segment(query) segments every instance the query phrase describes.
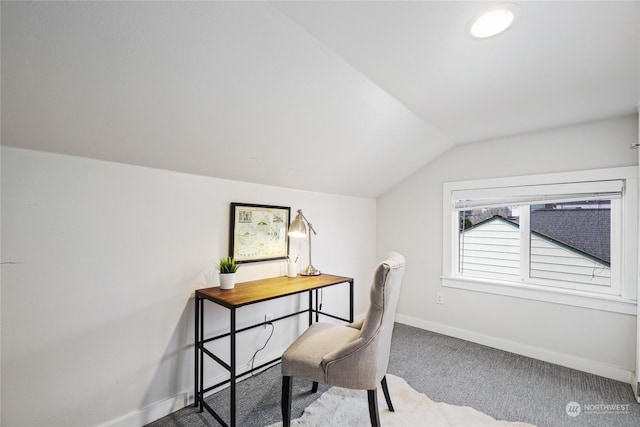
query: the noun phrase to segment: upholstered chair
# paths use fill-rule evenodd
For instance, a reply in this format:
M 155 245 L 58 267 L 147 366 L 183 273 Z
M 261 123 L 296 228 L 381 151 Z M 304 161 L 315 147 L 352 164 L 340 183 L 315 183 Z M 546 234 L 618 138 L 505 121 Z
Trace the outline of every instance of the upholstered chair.
M 380 383 L 390 412 L 394 410 L 390 399 L 385 376 L 389 360 L 391 340 L 402 277 L 404 272 L 405 260 L 403 256 L 392 251 L 376 266 L 370 291 L 370 306 L 363 320 L 347 325 L 339 325 L 319 322 L 312 325 L 292 343 L 282 356 L 282 403 L 283 427 L 290 426 L 293 376 L 313 381 L 312 391 L 316 393 L 319 383 L 351 389 L 367 390 L 370 420 L 373 427 L 380 426 L 377 401 L 377 387 Z

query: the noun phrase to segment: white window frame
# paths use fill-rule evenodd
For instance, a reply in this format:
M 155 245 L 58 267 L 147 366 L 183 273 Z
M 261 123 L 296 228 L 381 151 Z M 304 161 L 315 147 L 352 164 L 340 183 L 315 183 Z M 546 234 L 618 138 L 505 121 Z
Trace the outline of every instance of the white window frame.
M 638 270 L 637 244 L 638 240 L 638 167 L 622 167 L 616 168 L 525 176 L 444 183 L 443 188 L 443 271 L 441 279 L 443 286 L 467 290 L 589 308 L 633 315 L 636 315 Z M 561 187 L 566 184 L 585 183 L 612 180 L 624 180 L 624 186 L 621 198 L 612 202 L 612 281 L 609 293 L 590 292 L 589 286 L 578 286 L 554 282 L 543 282 L 527 278 L 517 281 L 462 276 L 457 272 L 458 255 L 459 211 L 452 206 L 452 194 L 462 191 L 512 187 L 516 189 L 521 186 L 552 185 Z M 615 218 L 617 210 L 620 216 Z

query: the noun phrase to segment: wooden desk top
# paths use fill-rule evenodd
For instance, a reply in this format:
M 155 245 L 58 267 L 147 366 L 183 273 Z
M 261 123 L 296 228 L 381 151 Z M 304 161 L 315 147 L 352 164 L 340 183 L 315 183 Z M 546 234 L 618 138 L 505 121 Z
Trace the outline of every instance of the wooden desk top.
M 291 278 L 284 276 L 238 283 L 236 283 L 234 289 L 223 290 L 218 287 L 214 287 L 197 290 L 195 294 L 204 298 L 215 302 L 228 308 L 234 308 L 265 301 L 302 292 L 342 283 L 353 282 L 352 278 L 326 274 L 322 274 L 318 276 L 305 276 L 299 275 L 295 278 Z

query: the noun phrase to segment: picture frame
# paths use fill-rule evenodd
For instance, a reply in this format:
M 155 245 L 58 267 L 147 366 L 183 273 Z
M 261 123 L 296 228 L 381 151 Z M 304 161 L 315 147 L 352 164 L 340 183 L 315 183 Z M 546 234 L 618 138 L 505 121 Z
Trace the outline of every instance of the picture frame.
M 244 263 L 283 259 L 287 258 L 289 254 L 289 241 L 288 230 L 290 219 L 290 207 L 240 203 L 235 202 L 230 204 L 229 253 L 238 263 Z

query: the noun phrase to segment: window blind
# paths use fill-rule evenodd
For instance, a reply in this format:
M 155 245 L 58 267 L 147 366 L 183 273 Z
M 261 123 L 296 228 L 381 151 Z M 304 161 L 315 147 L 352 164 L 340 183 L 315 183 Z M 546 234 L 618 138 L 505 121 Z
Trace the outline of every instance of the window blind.
M 610 180 L 552 184 L 516 186 L 485 188 L 459 189 L 451 191 L 451 200 L 453 209 L 459 211 L 477 208 L 516 205 L 544 204 L 571 201 L 608 200 L 620 198 L 624 190 L 625 180 Z

